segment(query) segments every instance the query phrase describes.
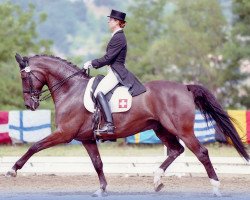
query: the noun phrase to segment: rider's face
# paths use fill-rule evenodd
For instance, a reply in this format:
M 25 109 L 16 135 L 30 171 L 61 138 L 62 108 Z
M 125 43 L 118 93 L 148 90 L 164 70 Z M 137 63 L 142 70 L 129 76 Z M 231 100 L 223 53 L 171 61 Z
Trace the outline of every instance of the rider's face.
M 110 17 L 108 20 L 109 27 L 111 31 L 114 31 L 115 29 L 119 24 L 118 20 L 115 19 Z

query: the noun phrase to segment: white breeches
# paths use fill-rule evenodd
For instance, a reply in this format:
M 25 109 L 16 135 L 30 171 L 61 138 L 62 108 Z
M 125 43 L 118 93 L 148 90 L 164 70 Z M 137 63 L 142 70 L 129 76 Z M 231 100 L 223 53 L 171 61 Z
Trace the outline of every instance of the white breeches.
M 105 95 L 115 87 L 119 82 L 116 76 L 113 72 L 111 68 L 112 67 L 108 67 L 108 74 L 101 80 L 96 89 L 94 95 L 96 97 L 98 93 L 98 92 L 102 92 Z

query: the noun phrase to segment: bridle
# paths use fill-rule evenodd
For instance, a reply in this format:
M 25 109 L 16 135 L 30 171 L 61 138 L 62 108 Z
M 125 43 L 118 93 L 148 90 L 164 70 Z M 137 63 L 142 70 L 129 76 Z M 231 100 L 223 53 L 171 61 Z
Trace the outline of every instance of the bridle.
M 22 72 L 26 72 L 27 73 L 27 77 L 25 77 L 25 79 L 28 78 L 29 86 L 29 90 L 23 90 L 23 93 L 27 93 L 30 94 L 30 98 L 35 102 L 37 103 L 42 100 L 39 99 L 39 98 L 41 94 L 42 92 L 43 94 L 43 91 L 39 91 L 34 89 L 35 88 L 33 82 L 31 75 L 33 75 L 37 80 L 43 84 L 43 83 L 31 70 L 29 66 L 25 67 L 24 69 L 20 70 L 21 74 Z
M 49 99 L 51 96 L 52 98 L 52 93 L 53 93 L 60 89 L 64 83 L 65 83 L 70 79 L 75 76 L 80 74 L 84 71 L 85 74 L 89 74 L 89 69 L 87 73 L 85 72 L 88 70 L 83 69 L 76 72 L 62 80 L 58 82 L 54 85 L 51 87 L 41 91 L 35 89 L 33 82 L 32 76 L 34 76 L 38 81 L 44 85 L 44 84 L 32 71 L 30 67 L 29 67 L 26 62 L 26 66 L 24 69 L 20 70 L 21 73 L 26 71 L 29 84 L 29 90 L 23 90 L 23 93 L 27 93 L 30 94 L 30 98 L 36 103 Z M 44 96 L 40 98 L 41 95 L 46 92 L 50 92 Z

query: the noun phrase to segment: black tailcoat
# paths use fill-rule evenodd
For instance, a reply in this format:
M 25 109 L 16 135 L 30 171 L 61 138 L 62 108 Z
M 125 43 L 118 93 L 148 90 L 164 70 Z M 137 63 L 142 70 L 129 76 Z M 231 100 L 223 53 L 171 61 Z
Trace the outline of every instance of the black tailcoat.
M 114 73 L 116 74 L 119 81 L 122 85 L 129 87 L 129 91 L 131 92 L 132 96 L 136 96 L 146 91 L 146 89 L 134 75 L 125 67 L 125 63 L 127 51 L 127 43 L 125 35 L 122 29 L 116 33 L 114 35 L 109 42 L 106 49 L 106 54 L 102 57 L 101 58 L 92 60 L 92 63 L 93 67 L 97 69 L 106 65 L 110 65 Z

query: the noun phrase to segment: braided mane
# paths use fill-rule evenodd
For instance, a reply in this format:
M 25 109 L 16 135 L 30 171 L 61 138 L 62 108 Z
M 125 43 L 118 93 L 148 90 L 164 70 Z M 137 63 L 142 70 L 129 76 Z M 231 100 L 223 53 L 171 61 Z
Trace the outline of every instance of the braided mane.
M 68 66 L 78 71 L 81 71 L 81 69 L 76 65 L 69 61 L 65 59 L 63 59 L 59 57 L 52 55 L 40 54 L 42 55 L 37 55 L 29 57 L 23 57 L 23 59 L 28 61 L 29 59 L 39 57 L 46 57 L 55 59 L 62 62 L 63 63 L 67 66 Z M 89 77 L 89 76 L 86 72 L 82 71 L 83 75 L 87 77 Z

